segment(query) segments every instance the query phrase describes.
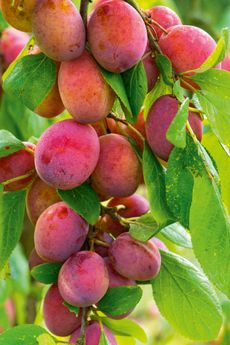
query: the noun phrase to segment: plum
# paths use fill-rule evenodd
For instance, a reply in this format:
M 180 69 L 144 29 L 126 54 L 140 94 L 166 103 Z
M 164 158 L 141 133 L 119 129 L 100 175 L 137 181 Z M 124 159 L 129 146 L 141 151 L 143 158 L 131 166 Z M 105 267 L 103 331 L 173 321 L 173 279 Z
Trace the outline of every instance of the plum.
M 88 325 L 86 329 L 86 335 L 85 339 L 86 341 L 85 345 L 99 345 L 101 336 L 101 327 L 99 322 L 95 321 L 91 321 Z M 112 333 L 107 327 L 103 325 L 104 332 L 108 340 L 108 344 L 111 345 L 117 345 L 117 343 Z M 70 339 L 70 344 L 76 344 L 77 341 L 80 336 L 81 331 L 79 327 L 72 335 Z
M 109 281 L 108 272 L 105 264 L 103 258 L 94 252 L 86 251 L 82 251 L 72 255 L 63 265 L 59 273 L 58 282 L 59 290 L 64 300 L 71 304 L 75 306 L 82 307 L 87 307 L 98 302 L 105 294 L 107 290 L 109 285 Z

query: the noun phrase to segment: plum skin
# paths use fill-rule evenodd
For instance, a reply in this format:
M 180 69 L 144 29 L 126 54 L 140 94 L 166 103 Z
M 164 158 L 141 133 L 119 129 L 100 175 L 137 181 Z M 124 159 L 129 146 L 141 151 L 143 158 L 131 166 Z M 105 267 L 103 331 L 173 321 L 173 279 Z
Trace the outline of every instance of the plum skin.
M 87 237 L 89 226 L 83 218 L 82 218 L 67 205 L 63 202 L 59 202 L 52 205 L 41 214 L 36 224 L 34 236 L 35 248 L 39 256 L 46 261 L 55 262 L 63 262 L 69 258 L 74 253 L 80 250 Z
M 54 60 L 59 61 L 63 61 L 75 59 L 82 54 L 85 46 L 85 30 L 82 18 L 72 1 L 66 0 L 41 0 L 37 2 L 32 14 L 32 29 L 38 45 L 44 53 Z
M 60 293 L 65 301 L 75 306 L 82 307 L 87 307 L 93 304 L 98 303 L 100 299 L 104 296 L 108 288 L 109 284 L 108 272 L 105 264 L 103 258 L 98 255 L 97 253 L 88 251 L 82 251 L 72 255 L 63 265 L 59 273 L 58 281 L 58 285 Z
M 86 329 L 86 345 L 98 345 L 100 341 L 101 333 L 101 328 L 99 322 L 95 321 L 90 321 Z M 109 342 L 109 345 L 117 345 L 117 343 L 112 333 L 107 327 L 103 325 L 104 332 Z M 79 328 L 71 335 L 70 342 L 72 344 L 76 344 L 76 342 L 80 335 L 80 328 Z
M 26 187 L 33 180 L 34 176 L 33 172 L 35 167 L 34 164 L 34 157 L 33 152 L 36 146 L 28 142 L 24 142 L 24 145 L 31 150 L 31 153 L 23 149 L 20 150 L 8 156 L 0 158 L 0 183 L 13 179 L 17 177 L 29 174 L 31 175 L 22 179 L 8 184 L 4 186 L 4 191 L 14 191 L 22 189 Z
M 169 95 L 165 96 L 161 96 L 152 106 L 148 114 L 146 125 L 146 130 L 147 140 L 152 150 L 157 156 L 165 161 L 167 161 L 172 150 L 174 145 L 169 142 L 166 138 L 166 134 L 169 127 L 178 110 L 179 106 L 177 99 Z M 198 139 L 198 140 L 202 140 L 202 121 L 197 113 L 189 112 L 188 120 L 192 128 Z
M 80 326 L 81 322 L 81 318 L 74 313 L 75 312 L 70 312 L 68 308 L 64 305 L 64 301 L 59 292 L 57 284 L 53 284 L 49 289 L 45 297 L 43 307 L 44 320 L 48 329 L 54 334 L 58 336 L 67 336 L 71 334 L 74 330 Z
M 33 181 L 33 182 L 31 186 L 28 188 L 26 198 L 26 206 L 27 214 L 31 222 L 31 223 L 35 225 L 39 217 L 48 207 L 57 202 L 61 200 L 56 191 L 56 190 L 45 183 L 38 177 Z
M 90 16 L 87 29 L 89 45 L 93 55 L 99 64 L 107 70 L 111 72 L 120 73 L 132 67 L 140 60 L 144 53 L 147 42 L 147 31 L 143 20 L 134 8 L 127 3 L 120 1 L 115 1 L 111 0 L 97 6 Z
M 142 281 L 154 279 L 159 272 L 161 264 L 161 257 L 158 249 L 155 244 L 151 241 L 144 242 L 140 242 L 132 238 L 129 233 L 122 233 L 111 245 L 109 249 L 109 258 L 115 270 L 123 276 L 130 279 Z
M 71 189 L 80 185 L 87 180 L 94 170 L 96 166 L 99 156 L 99 141 L 95 130 L 89 125 L 82 125 L 73 120 L 64 120 L 50 126 L 43 134 L 39 140 L 35 152 L 35 164 L 36 170 L 40 178 L 46 183 L 54 188 L 67 189 Z
M 91 177 L 92 185 L 96 192 L 106 200 L 110 197 L 124 197 L 132 195 L 136 190 L 141 180 L 141 168 L 140 163 L 131 145 L 125 137 L 117 134 L 107 134 L 99 138 L 100 144 L 100 153 L 97 165 Z
M 93 123 L 102 120 L 108 115 L 112 108 L 115 98 L 115 94 L 111 88 L 106 82 L 102 76 L 101 72 L 98 65 L 88 51 L 85 50 L 79 58 L 71 61 L 62 62 L 58 77 L 58 81 L 61 98 L 66 108 L 75 120 L 81 123 Z

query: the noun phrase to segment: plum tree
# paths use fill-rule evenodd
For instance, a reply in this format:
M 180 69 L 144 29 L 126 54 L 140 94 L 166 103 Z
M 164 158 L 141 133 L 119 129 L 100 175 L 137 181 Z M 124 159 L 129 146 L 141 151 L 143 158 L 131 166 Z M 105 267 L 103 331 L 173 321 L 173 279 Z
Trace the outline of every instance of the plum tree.
M 212 37 L 208 33 L 201 29 L 197 27 L 186 25 L 177 25 L 168 29 L 168 35 L 164 34 L 160 37 L 159 44 L 162 51 L 171 61 L 174 68 L 177 73 L 189 71 L 198 68 L 210 55 L 214 50 L 216 46 L 216 43 Z M 220 68 L 220 64 L 215 67 Z M 196 52 L 195 54 L 192 52 Z
M 119 73 L 131 68 L 133 66 L 140 60 L 144 53 L 147 42 L 147 32 L 143 21 L 139 14 L 130 5 L 125 2 L 112 0 L 103 3 L 97 6 L 91 15 L 88 24 L 88 41 L 93 55 L 99 64 L 107 70 L 112 72 Z
M 181 20 L 177 14 L 172 10 L 169 8 L 165 6 L 155 6 L 150 9 L 146 11 L 146 12 L 151 19 L 159 24 L 162 28 L 166 30 L 169 28 L 173 26 L 182 24 Z M 158 26 L 154 23 L 151 24 L 151 25 L 154 31 L 156 38 L 160 38 L 163 33 L 163 30 Z
M 4 189 L 6 191 L 13 191 L 22 189 L 26 187 L 32 180 L 34 176 L 34 157 L 33 152 L 36 146 L 28 142 L 24 142 L 24 144 L 30 151 L 29 153 L 26 149 L 22 149 L 8 156 L 0 158 L 0 184 L 16 178 L 20 178 L 16 181 L 13 181 L 9 183 L 5 184 Z M 28 176 L 23 177 L 27 174 Z M 22 176 L 22 178 L 19 177 Z
M 99 143 L 97 135 L 95 131 L 91 126 L 80 124 L 73 120 L 65 120 L 54 124 L 45 131 L 38 142 L 35 152 L 35 164 L 37 172 L 41 179 L 48 184 L 56 188 L 66 189 L 70 189 L 80 185 L 87 180 L 95 168 L 99 157 Z
M 87 236 L 89 226 L 83 218 L 82 218 L 63 202 L 59 202 L 47 208 L 40 216 L 36 224 L 34 236 L 35 247 L 39 256 L 46 261 L 63 262 L 67 259 L 74 253 L 80 250 Z
M 99 195 L 106 199 L 113 196 L 122 197 L 129 196 L 135 192 L 141 180 L 141 167 L 137 157 L 131 145 L 125 137 L 117 134 L 107 134 L 99 138 L 100 144 L 100 153 L 97 165 L 91 177 L 93 187 L 97 191 Z
M 86 251 L 82 251 L 72 255 L 63 265 L 60 271 L 58 279 L 58 285 L 60 293 L 65 301 L 75 306 L 82 307 L 86 307 L 97 303 L 105 294 L 107 290 L 109 285 L 109 281 L 108 272 L 105 264 L 103 258 L 94 252 Z
M 9 27 L 5 29 L 2 33 L 0 43 L 0 51 L 2 55 L 3 59 L 3 67 L 6 68 L 13 62 L 23 49 L 27 43 L 29 39 L 29 35 L 25 33 Z
M 168 129 L 178 110 L 179 106 L 177 99 L 169 95 L 165 96 L 161 96 L 152 106 L 148 114 L 146 125 L 146 133 L 148 142 L 152 150 L 157 156 L 166 161 L 167 161 L 172 150 L 174 146 L 166 138 L 166 134 Z M 201 140 L 202 136 L 202 121 L 197 113 L 189 112 L 189 116 L 188 119 L 191 126 L 198 139 Z
M 103 119 L 108 115 L 112 108 L 116 96 L 110 86 L 106 83 L 101 74 L 99 67 L 89 52 L 85 50 L 80 57 L 72 61 L 67 61 L 62 63 L 59 73 L 59 88 L 62 100 L 66 108 L 70 113 L 74 119 L 81 123 L 93 123 Z
M 114 198 L 110 200 L 107 206 L 110 207 L 114 207 L 121 206 L 117 213 L 121 216 L 125 218 L 138 217 L 148 212 L 149 210 L 149 204 L 147 200 L 142 196 L 137 194 L 132 195 L 124 198 Z M 112 218 L 109 214 L 105 214 L 100 221 L 100 226 L 103 230 L 108 232 L 112 234 L 112 235 L 116 237 L 122 233 L 129 230 L 117 220 Z
M 96 321 L 91 321 L 88 325 L 86 329 L 85 335 L 85 339 L 86 345 L 99 345 L 102 331 L 101 328 L 100 323 Z M 103 329 L 106 336 L 108 340 L 108 344 L 111 345 L 117 345 L 117 343 L 111 331 L 105 326 L 103 326 Z M 70 343 L 72 344 L 76 344 L 77 340 L 80 336 L 81 331 L 79 327 L 72 335 L 70 339 Z
M 62 61 L 75 59 L 82 54 L 85 46 L 85 31 L 82 19 L 77 9 L 70 0 L 58 0 L 54 1 L 46 0 L 37 1 L 32 14 L 32 29 L 37 42 L 42 51 L 51 58 L 57 61 Z M 62 26 L 58 24 L 62 22 Z
M 37 0 L 23 0 L 23 2 L 20 0 L 8 1 L 10 0 L 1 0 L 1 7 L 3 14 L 5 18 L 9 23 L 11 25 L 17 29 L 21 31 L 30 32 L 32 31 L 32 25 L 31 20 L 32 12 L 35 6 Z
M 159 272 L 161 263 L 161 257 L 159 251 L 156 246 L 152 241 L 148 241 L 144 243 L 133 239 L 129 233 L 122 233 L 111 245 L 109 249 L 109 258 L 115 270 L 123 276 L 130 279 L 142 281 L 149 280 L 155 278 Z
M 36 177 L 31 186 L 30 185 L 27 191 L 26 202 L 26 204 L 27 214 L 33 225 L 34 224 L 35 225 L 39 217 L 48 207 L 57 202 L 61 200 L 56 191 L 56 190 L 45 183 L 38 177 Z
M 81 325 L 81 312 L 78 318 L 74 312 L 70 312 L 68 308 L 64 305 L 64 301 L 59 292 L 57 284 L 53 284 L 49 289 L 44 298 L 43 311 L 45 323 L 50 332 L 58 336 L 66 336 L 70 335 L 73 331 Z

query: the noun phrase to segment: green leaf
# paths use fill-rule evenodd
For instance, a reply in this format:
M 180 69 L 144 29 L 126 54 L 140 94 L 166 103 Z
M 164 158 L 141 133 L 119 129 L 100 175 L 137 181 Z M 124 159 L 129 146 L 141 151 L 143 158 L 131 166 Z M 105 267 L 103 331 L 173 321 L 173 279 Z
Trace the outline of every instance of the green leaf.
M 15 248 L 10 257 L 9 262 L 10 266 L 11 278 L 12 285 L 14 288 L 14 292 L 18 292 L 22 294 L 29 294 L 30 284 L 29 270 L 27 258 L 25 257 L 22 246 L 19 243 Z
M 169 225 L 161 230 L 160 234 L 164 236 L 167 240 L 169 240 L 175 244 L 182 247 L 191 249 L 192 248 L 191 237 L 189 233 L 178 223 L 174 223 L 174 224 Z
M 229 137 L 230 125 L 230 120 L 229 113 L 228 109 L 230 108 L 230 97 L 228 98 L 225 96 L 220 96 L 211 92 L 202 90 L 196 93 L 195 95 L 200 105 L 201 110 L 205 113 L 211 126 L 212 130 L 219 140 L 226 147 L 226 151 L 229 155 L 230 141 Z M 229 78 L 230 76 L 229 72 Z M 229 81 L 230 82 L 230 77 Z
M 13 250 L 18 242 L 20 238 L 23 226 L 25 206 L 25 201 L 26 191 L 22 190 L 22 191 L 13 192 L 0 194 L 0 270 L 3 268 L 6 262 L 9 258 Z
M 171 123 L 169 128 L 166 134 L 166 138 L 174 145 L 177 147 L 181 148 L 185 148 L 186 144 L 186 123 L 188 118 L 189 106 L 189 98 L 186 98 L 180 106 L 172 122 Z
M 155 58 L 156 63 L 158 68 L 159 68 L 160 72 L 161 73 L 165 84 L 170 86 L 173 85 L 173 73 L 171 61 L 165 55 L 157 54 Z
M 25 147 L 23 143 L 14 136 L 13 134 L 6 130 L 0 130 L 0 158 L 3 157 L 7 156 Z
M 57 68 L 56 63 L 45 55 L 41 53 L 37 55 L 32 55 L 26 56 L 21 59 L 17 61 L 11 72 L 5 80 L 3 86 L 4 90 L 9 93 L 16 95 L 21 99 L 22 103 L 32 110 L 35 110 L 48 94 L 52 88 L 56 80 L 56 74 Z
M 165 95 L 172 94 L 172 87 L 171 87 L 164 83 L 162 76 L 162 74 L 159 79 L 157 81 L 154 87 L 147 95 L 145 99 L 144 106 L 144 118 L 146 119 L 150 109 L 155 101 L 161 96 Z
M 180 80 L 178 80 L 174 83 L 173 88 L 173 94 L 177 99 L 178 101 L 182 103 L 184 100 L 184 96 L 185 92 L 184 88 L 182 88 L 180 84 Z
M 45 333 L 47 333 L 45 329 L 39 326 L 26 324 L 26 325 L 17 326 L 9 329 L 0 335 L 0 345 L 38 345 L 37 338 L 41 335 Z
M 159 309 L 163 316 L 183 335 L 194 340 L 205 341 L 210 341 L 216 338 L 222 325 L 222 314 L 218 299 L 208 280 L 204 274 L 188 261 L 177 255 L 165 251 L 161 251 L 162 263 L 160 272 L 156 278 L 152 281 L 153 295 Z
M 162 167 L 159 162 L 155 156 L 152 152 L 146 141 L 145 143 L 143 158 L 143 166 L 144 180 L 146 185 L 148 197 L 150 205 L 151 212 L 156 221 L 160 224 L 165 224 L 171 222 L 172 218 L 170 213 L 166 202 L 165 187 L 165 175 Z
M 228 28 L 224 28 L 221 32 L 221 36 L 217 44 L 215 49 L 211 54 L 199 68 L 189 71 L 183 73 L 183 74 L 192 73 L 190 72 L 197 73 L 203 73 L 219 64 L 224 58 L 225 56 L 228 45 L 229 35 Z
M 77 314 L 79 313 L 80 308 L 69 304 L 70 303 L 64 302 L 63 304 L 68 308 L 70 312 L 73 312 Z
M 145 332 L 141 327 L 140 325 L 133 321 L 129 319 L 115 320 L 106 317 L 102 317 L 101 319 L 102 323 L 106 325 L 107 327 L 113 331 L 115 335 L 127 336 L 131 336 L 139 340 L 144 343 L 147 343 L 147 337 Z
M 34 278 L 35 279 L 40 282 L 45 284 L 49 284 L 56 283 L 58 279 L 58 275 L 61 267 L 63 265 L 60 263 L 46 263 L 37 266 L 32 269 L 31 274 Z
M 100 216 L 100 212 L 101 208 L 99 199 L 96 193 L 93 189 L 87 182 L 82 185 L 71 190 L 58 190 L 59 195 L 69 206 L 86 220 L 89 224 L 94 225 Z
M 57 343 L 54 340 L 51 336 L 52 335 L 50 335 L 46 333 L 39 335 L 37 339 L 37 341 L 38 345 L 54 345 Z
M 147 93 L 147 78 L 144 66 L 142 61 L 140 61 L 140 62 L 130 69 L 121 74 L 126 91 L 126 92 L 129 102 L 133 116 L 132 123 L 136 122 L 137 115 L 138 115 L 143 104 L 145 97 Z
M 203 269 L 211 281 L 223 292 L 230 298 L 230 224 L 220 197 L 219 191 L 214 182 L 206 175 L 195 177 L 193 196 L 190 214 L 190 227 L 194 252 L 200 263 Z
M 140 287 L 136 286 L 121 286 L 117 287 L 109 288 L 107 292 L 103 298 L 102 298 L 98 304 L 98 307 L 102 312 L 112 316 L 118 316 L 126 313 L 133 309 L 139 302 L 142 296 L 142 291 Z
M 129 227 L 129 232 L 134 239 L 145 242 L 146 241 L 153 237 L 159 230 L 159 226 L 158 224 L 153 217 L 151 213 L 148 213 L 144 215 L 135 219 L 134 218 L 130 219 Z M 129 219 L 126 220 L 129 221 Z
M 110 344 L 103 330 L 101 333 L 99 344 L 100 345 L 110 345 Z
M 101 67 L 101 72 L 103 77 L 105 80 L 111 87 L 114 91 L 118 97 L 121 103 L 126 110 L 126 113 L 127 121 L 131 122 L 134 120 L 133 117 L 131 108 L 124 84 L 122 77 L 120 74 L 110 72 L 102 68 Z

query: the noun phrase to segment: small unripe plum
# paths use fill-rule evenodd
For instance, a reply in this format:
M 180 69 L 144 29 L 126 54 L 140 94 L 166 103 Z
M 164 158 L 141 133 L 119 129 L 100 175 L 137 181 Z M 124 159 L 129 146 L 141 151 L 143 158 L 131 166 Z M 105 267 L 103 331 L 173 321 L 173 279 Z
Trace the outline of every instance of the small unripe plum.
M 31 270 L 35 267 L 44 263 L 44 261 L 37 253 L 35 248 L 34 247 L 30 254 L 28 261 L 29 265 L 29 269 Z
M 138 217 L 148 212 L 149 210 L 149 204 L 147 200 L 139 194 L 134 194 L 130 196 L 125 198 L 114 198 L 110 200 L 107 206 L 110 207 L 123 206 L 117 213 L 121 216 L 125 218 Z M 102 217 L 100 222 L 100 226 L 103 230 L 108 232 L 112 234 L 112 235 L 116 237 L 123 233 L 129 230 L 119 222 L 120 221 L 115 220 L 107 214 Z
M 212 37 L 208 33 L 201 29 L 197 27 L 186 25 L 177 25 L 168 29 L 168 35 L 163 34 L 158 42 L 163 53 L 171 60 L 173 67 L 177 73 L 181 73 L 195 69 L 201 66 L 203 62 L 207 59 L 214 50 L 216 46 L 216 43 Z M 220 68 L 220 64 L 215 67 Z
M 162 249 L 166 251 L 168 251 L 168 249 L 166 245 L 159 239 L 155 237 L 151 238 L 151 241 L 156 245 L 158 249 Z
M 142 58 L 147 44 L 147 31 L 143 20 L 136 10 L 126 2 L 122 1 L 118 1 L 110 0 L 97 6 L 91 15 L 88 24 L 88 40 L 92 53 L 99 64 L 107 70 L 112 72 L 119 73 L 131 68 L 133 66 Z
M 226 71 L 230 72 L 230 53 L 229 53 L 225 56 L 224 61 L 223 59 L 221 66 L 222 64 L 222 70 L 226 70 Z
M 106 232 L 102 231 L 100 231 L 96 234 L 95 239 L 103 242 L 109 245 L 114 241 L 112 240 L 114 240 L 112 236 Z M 104 245 L 96 244 L 95 243 L 94 248 L 95 252 L 101 256 L 104 257 L 108 256 L 108 247 L 102 246 Z
M 136 282 L 134 280 L 130 279 L 127 278 L 121 275 L 115 270 L 108 257 L 105 257 L 104 260 L 108 271 L 109 277 L 109 288 L 117 287 L 122 286 L 132 286 L 136 285 Z
M 23 149 L 20 150 L 8 156 L 0 158 L 0 183 L 2 183 L 15 178 L 29 174 L 29 176 L 14 182 L 8 184 L 4 186 L 4 191 L 14 191 L 22 189 L 26 187 L 32 180 L 34 176 L 34 156 L 32 152 L 35 150 L 35 145 L 24 141 L 24 145 L 31 150 L 31 153 Z
M 111 110 L 115 99 L 115 95 L 113 91 L 103 78 L 98 65 L 88 51 L 84 51 L 84 53 L 78 58 L 72 61 L 66 61 L 61 64 L 58 80 L 59 88 L 62 100 L 66 108 L 74 119 L 81 123 L 93 123 L 101 120 L 107 116 Z
M 86 345 L 99 345 L 101 336 L 101 327 L 98 321 L 91 321 L 88 325 L 86 329 L 86 333 L 85 337 Z M 112 333 L 107 327 L 103 325 L 104 332 L 108 340 L 108 344 L 111 345 L 117 345 L 117 343 Z M 76 344 L 77 341 L 80 336 L 81 331 L 79 327 L 72 335 L 70 339 L 70 344 Z
M 125 137 L 117 134 L 110 134 L 99 137 L 100 145 L 100 153 L 98 163 L 92 175 L 92 184 L 94 188 L 99 195 L 104 196 L 105 200 L 112 196 L 123 197 L 129 196 L 135 192 L 141 180 L 141 168 L 140 163 L 131 145 Z
M 24 33 L 10 27 L 5 29 L 2 33 L 0 43 L 0 51 L 3 57 L 3 64 L 4 68 L 6 68 L 13 62 L 23 49 L 27 43 L 29 39 L 29 38 L 28 34 Z
M 109 284 L 108 272 L 106 266 L 102 257 L 94 252 L 87 251 L 83 251 L 74 254 L 64 263 L 59 273 L 58 282 L 59 290 L 64 300 L 71 304 L 75 306 L 82 307 L 87 307 L 98 302 L 105 294 L 108 288 Z
M 154 7 L 146 11 L 146 12 L 150 17 L 153 20 L 166 30 L 171 27 L 173 26 L 182 24 L 180 19 L 178 15 L 171 9 L 165 6 L 154 6 Z M 156 24 L 152 23 L 151 25 L 154 30 L 156 34 L 156 38 L 160 38 L 163 33 L 162 29 L 159 28 Z
M 18 30 L 27 32 L 31 32 L 32 30 L 31 16 L 37 0 L 22 0 L 24 1 L 18 0 L 11 1 L 9 0 L 1 0 L 1 8 L 4 16 L 8 23 Z
M 89 227 L 85 220 L 81 217 L 63 202 L 59 202 L 53 205 L 52 205 L 41 214 L 36 224 L 34 236 L 35 247 L 38 255 L 46 261 L 57 262 L 63 262 L 67 259 L 74 253 L 80 250 L 87 237 Z
M 59 201 L 60 201 L 60 198 L 57 193 L 56 190 L 45 183 L 38 177 L 37 177 L 27 191 L 26 202 L 26 204 L 27 214 L 33 225 L 34 224 L 35 225 L 39 217 L 42 213 L 44 211 L 50 206 Z
M 64 301 L 59 292 L 57 284 L 53 284 L 49 289 L 45 296 L 43 308 L 44 320 L 46 325 L 50 332 L 58 336 L 66 336 L 70 335 L 73 331 L 81 325 L 81 318 L 74 313 L 75 312 L 70 312 L 68 308 L 64 305 Z
M 132 238 L 129 233 L 122 233 L 111 245 L 109 251 L 109 258 L 115 270 L 123 276 L 130 279 L 143 281 L 150 280 L 155 278 L 159 272 L 161 264 L 161 257 L 159 251 L 152 241 L 140 242 Z
M 160 158 L 167 161 L 172 150 L 174 146 L 166 138 L 166 134 L 168 129 L 178 110 L 179 106 L 177 99 L 171 96 L 161 96 L 152 106 L 148 114 L 146 124 L 146 128 L 147 140 L 153 152 Z M 188 119 L 191 126 L 199 141 L 202 139 L 202 121 L 197 113 L 189 112 L 189 116 Z
M 95 130 L 89 125 L 82 125 L 73 120 L 64 120 L 50 126 L 42 135 L 37 145 L 35 152 L 35 165 L 38 174 L 43 181 L 55 188 L 66 189 L 71 189 L 80 185 L 87 180 L 94 170 L 96 166 L 99 156 L 99 141 Z
M 34 35 L 39 46 L 44 53 L 54 60 L 59 61 L 71 60 L 80 56 L 84 50 L 85 44 L 85 30 L 82 18 L 74 4 L 69 0 L 41 0 L 37 2 L 32 15 L 32 26 Z

